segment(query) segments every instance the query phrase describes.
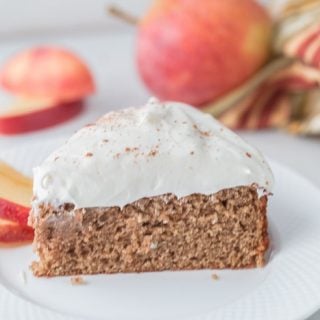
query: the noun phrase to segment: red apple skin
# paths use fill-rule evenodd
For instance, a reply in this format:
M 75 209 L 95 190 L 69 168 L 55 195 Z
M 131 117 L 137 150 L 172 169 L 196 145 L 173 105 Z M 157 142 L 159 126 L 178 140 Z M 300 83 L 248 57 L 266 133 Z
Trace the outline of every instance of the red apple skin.
M 253 0 L 204 0 L 200 1 L 190 0 L 157 0 L 139 25 L 136 52 L 137 66 L 142 79 L 151 92 L 162 100 L 176 100 L 199 106 L 212 101 L 239 85 L 247 79 L 265 63 L 269 55 L 272 22 L 265 9 Z
M 66 121 L 76 116 L 83 110 L 84 106 L 84 102 L 81 100 L 77 101 L 69 102 L 56 102 L 56 104 L 39 109 L 30 111 L 26 110 L 26 112 L 22 114 L 12 115 L 0 115 L 0 133 L 2 134 L 9 135 L 23 133 L 38 130 L 52 126 Z
M 0 224 L 0 243 L 1 245 L 6 244 L 20 244 L 33 241 L 34 235 L 34 231 L 31 227 L 25 226 L 20 225 L 16 223 L 7 223 L 3 220 Z M 6 223 L 1 223 L 4 222 Z
M 53 47 L 36 47 L 24 51 L 13 56 L 6 62 L 0 72 L 0 86 L 18 96 L 38 98 L 49 97 L 54 98 L 60 101 L 71 101 L 78 100 L 94 92 L 95 88 L 93 78 L 86 64 L 77 56 L 71 52 L 61 48 Z
M 18 224 L 27 226 L 28 219 L 30 208 L 25 207 L 7 200 L 2 198 L 0 198 L 0 219 L 4 219 L 12 221 L 18 223 Z

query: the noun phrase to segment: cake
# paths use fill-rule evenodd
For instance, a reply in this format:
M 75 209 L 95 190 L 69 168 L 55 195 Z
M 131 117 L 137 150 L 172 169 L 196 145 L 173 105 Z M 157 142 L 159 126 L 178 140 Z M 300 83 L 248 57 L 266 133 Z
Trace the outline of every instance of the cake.
M 267 202 L 273 183 L 272 173 L 264 158 L 258 151 L 222 125 L 211 116 L 185 104 L 174 102 L 161 103 L 153 98 L 144 107 L 130 108 L 108 113 L 95 123 L 88 125 L 77 132 L 40 165 L 34 169 L 34 193 L 29 223 L 35 230 L 34 249 L 38 256 L 38 261 L 33 262 L 31 267 L 35 276 L 50 276 L 180 270 L 262 267 L 265 263 L 265 255 L 269 242 L 267 226 Z

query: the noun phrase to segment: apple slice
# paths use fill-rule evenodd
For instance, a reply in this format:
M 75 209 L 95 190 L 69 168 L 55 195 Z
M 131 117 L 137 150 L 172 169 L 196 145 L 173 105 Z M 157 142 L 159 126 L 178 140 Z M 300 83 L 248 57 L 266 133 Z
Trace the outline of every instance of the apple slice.
M 93 93 L 95 89 L 93 78 L 90 71 L 87 66 L 78 56 L 71 52 L 62 48 L 54 47 L 34 47 L 19 53 L 10 58 L 4 65 L 0 72 L 0 83 L 3 88 L 18 96 L 38 98 L 45 98 L 50 97 L 60 101 L 72 101 L 79 100 Z
M 0 244 L 22 244 L 26 242 L 30 242 L 32 241 L 34 236 L 34 232 L 32 228 L 27 226 L 21 225 L 17 223 L 10 221 L 2 219 L 0 219 Z
M 5 199 L 10 202 L 26 207 L 29 207 L 32 196 L 32 180 L 14 169 L 12 167 L 1 161 L 0 162 L 0 198 Z
M 23 206 L 17 204 L 2 198 L 0 198 L 0 219 L 4 219 L 9 220 L 13 222 L 15 222 L 21 225 L 27 225 L 30 208 Z
M 0 242 L 1 246 L 6 245 L 20 245 L 33 240 L 33 229 L 27 225 L 27 222 L 29 214 L 29 206 L 32 194 L 32 180 L 24 176 L 14 169 L 3 162 L 0 162 Z
M 76 116 L 83 110 L 84 104 L 82 100 L 80 100 L 69 102 L 61 102 L 51 99 L 26 99 L 20 101 L 7 110 L 6 112 L 0 113 L 0 133 L 8 135 L 34 131 L 58 124 L 68 120 Z

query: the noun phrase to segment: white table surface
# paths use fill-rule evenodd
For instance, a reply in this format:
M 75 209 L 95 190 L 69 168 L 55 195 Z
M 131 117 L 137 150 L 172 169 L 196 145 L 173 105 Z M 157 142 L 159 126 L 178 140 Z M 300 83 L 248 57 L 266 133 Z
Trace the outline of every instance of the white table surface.
M 61 34 L 41 35 L 20 38 L 17 36 L 13 38 L 7 38 L 0 42 L 0 64 L 8 56 L 16 51 L 28 46 L 46 43 L 62 45 L 68 47 L 77 52 L 87 61 L 93 71 L 97 86 L 97 93 L 88 100 L 86 111 L 79 117 L 65 124 L 30 134 L 12 137 L 0 137 L 0 150 L 34 142 L 41 141 L 45 144 L 46 140 L 61 136 L 66 137 L 83 125 L 94 120 L 107 111 L 118 108 L 133 105 L 141 105 L 146 101 L 149 95 L 139 80 L 134 63 L 134 30 L 126 27 L 119 31 L 113 29 L 100 31 L 90 32 L 80 34 L 71 32 L 66 35 Z M 283 132 L 271 131 L 249 133 L 241 133 L 247 140 L 256 146 L 269 157 L 278 161 L 297 171 L 308 178 L 320 188 L 320 139 L 303 138 L 291 136 Z M 320 311 L 309 319 L 320 320 Z

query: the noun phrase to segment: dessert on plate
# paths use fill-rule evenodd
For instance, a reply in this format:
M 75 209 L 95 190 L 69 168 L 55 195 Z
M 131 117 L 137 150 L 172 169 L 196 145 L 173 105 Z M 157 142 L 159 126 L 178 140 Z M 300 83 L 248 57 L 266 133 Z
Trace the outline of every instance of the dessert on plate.
M 39 259 L 31 265 L 35 276 L 45 276 L 173 270 L 186 270 L 210 268 L 238 268 L 261 267 L 265 262 L 265 254 L 268 247 L 267 216 L 267 200 L 273 184 L 273 178 L 270 168 L 260 153 L 209 115 L 182 103 L 170 102 L 162 103 L 152 98 L 144 107 L 126 109 L 106 114 L 95 123 L 82 128 L 34 170 L 34 194 L 29 222 L 35 229 L 34 247 Z

